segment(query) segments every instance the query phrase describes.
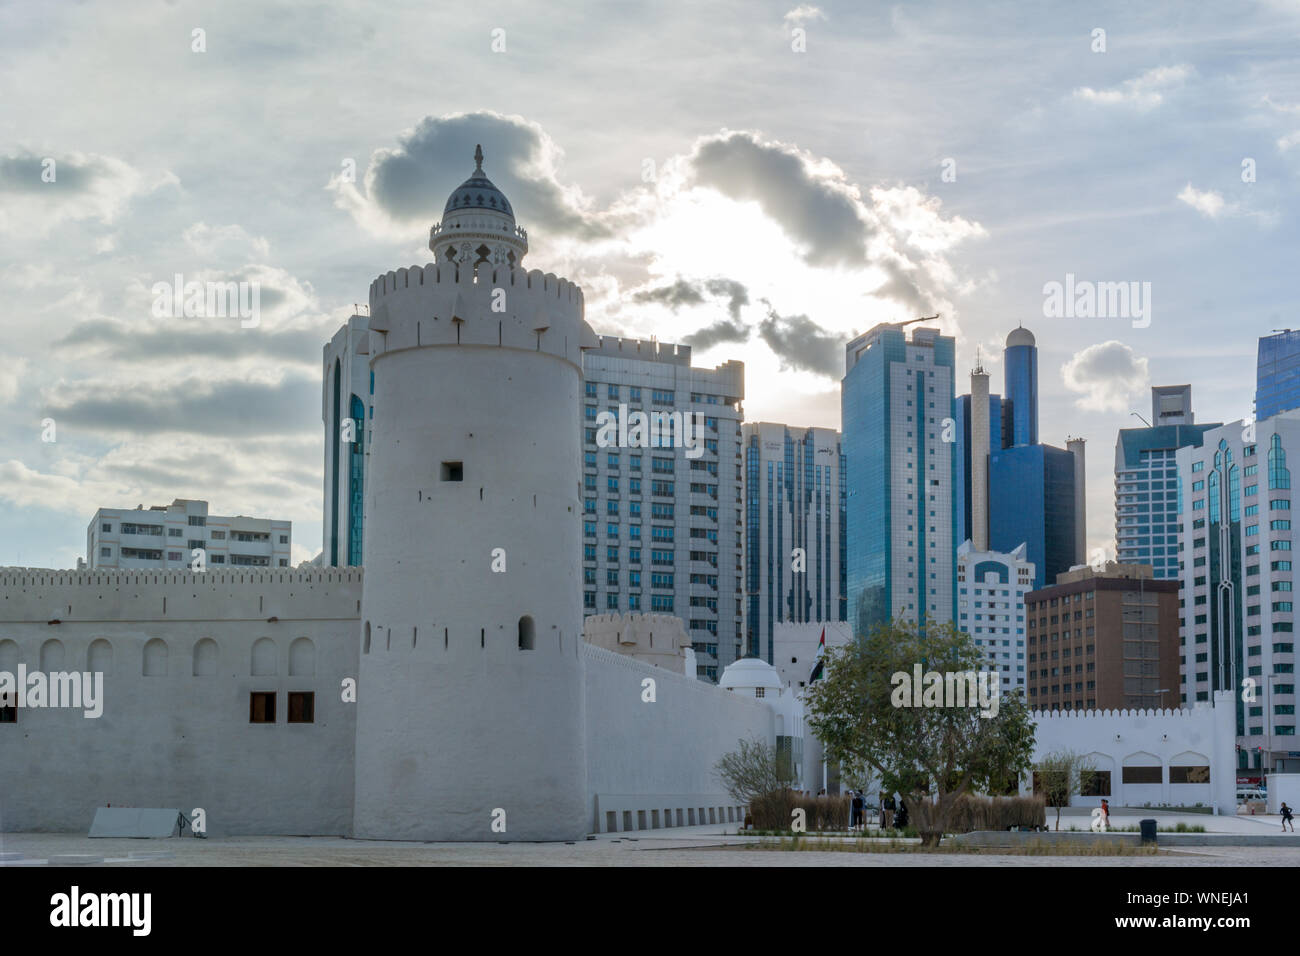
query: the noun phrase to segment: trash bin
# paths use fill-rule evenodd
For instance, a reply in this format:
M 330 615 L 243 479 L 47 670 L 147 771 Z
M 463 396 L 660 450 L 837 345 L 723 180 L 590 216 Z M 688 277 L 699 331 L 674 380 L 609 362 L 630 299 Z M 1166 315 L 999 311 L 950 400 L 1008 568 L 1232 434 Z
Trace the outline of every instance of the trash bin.
M 1149 844 L 1153 845 L 1157 843 L 1157 824 L 1155 819 L 1144 819 L 1140 821 L 1140 828 L 1141 842 L 1144 846 Z

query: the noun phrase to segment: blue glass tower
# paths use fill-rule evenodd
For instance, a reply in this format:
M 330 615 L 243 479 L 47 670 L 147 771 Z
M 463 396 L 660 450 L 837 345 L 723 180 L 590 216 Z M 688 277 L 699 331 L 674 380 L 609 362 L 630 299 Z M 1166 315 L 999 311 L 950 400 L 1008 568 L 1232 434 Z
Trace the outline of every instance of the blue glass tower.
M 1034 444 L 992 451 L 989 463 L 990 508 L 989 513 L 990 545 L 993 551 L 1012 553 L 1022 542 L 1027 548 L 1026 558 L 1035 566 L 1034 589 L 1056 582 L 1056 574 L 1069 570 L 1075 562 L 1076 550 L 1075 465 L 1074 456 L 1070 451 L 1046 445 Z
M 927 620 L 955 620 L 955 527 L 954 442 L 942 441 L 943 422 L 951 414 L 955 389 L 955 340 L 932 329 L 915 329 L 909 342 L 901 324 L 880 324 L 846 346 L 846 373 L 842 385 L 843 450 L 846 462 L 846 511 L 848 620 L 859 638 L 879 623 L 906 616 L 923 626 Z
M 1257 369 L 1257 386 L 1255 402 L 1255 421 L 1262 421 L 1284 411 L 1300 407 L 1300 330 L 1287 330 L 1277 334 L 1263 337 L 1258 340 Z
M 1004 352 L 1005 396 L 1011 407 L 1012 433 L 1006 442 L 1007 447 L 1038 444 L 1038 395 L 1037 352 L 1034 335 L 1022 327 L 1014 330 L 1008 335 Z

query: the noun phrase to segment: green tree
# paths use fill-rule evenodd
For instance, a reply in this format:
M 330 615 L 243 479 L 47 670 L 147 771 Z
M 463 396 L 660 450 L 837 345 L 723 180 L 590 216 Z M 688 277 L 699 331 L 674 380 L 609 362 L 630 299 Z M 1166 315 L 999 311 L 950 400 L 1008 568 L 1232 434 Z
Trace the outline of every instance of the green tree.
M 1062 807 L 1069 805 L 1072 796 L 1090 789 L 1097 772 L 1090 758 L 1070 750 L 1058 750 L 1043 756 L 1033 767 L 1033 788 L 1035 793 L 1042 793 L 1045 797 L 1047 806 L 1056 808 L 1055 829 L 1059 831 L 1060 813 Z
M 725 754 L 715 764 L 714 772 L 729 794 L 739 802 L 749 806 L 757 798 L 784 791 L 794 784 L 791 762 L 780 755 L 775 748 L 762 741 L 741 739 L 739 743 L 739 750 Z
M 913 681 L 917 664 L 923 674 L 958 675 L 986 668 L 986 658 L 972 638 L 949 623 L 930 623 L 924 631 L 907 620 L 878 625 L 867 637 L 827 652 L 825 678 L 813 684 L 808 694 L 809 726 L 826 747 L 827 759 L 841 761 L 846 777 L 870 771 L 880 775 L 886 792 L 903 794 L 925 845 L 938 845 L 958 798 L 969 791 L 1004 792 L 1009 779 L 1018 779 L 1031 763 L 1035 730 L 1022 695 L 998 697 L 996 712 L 983 717 L 979 706 L 901 706 L 898 690 Z M 991 688 L 999 688 L 995 672 Z

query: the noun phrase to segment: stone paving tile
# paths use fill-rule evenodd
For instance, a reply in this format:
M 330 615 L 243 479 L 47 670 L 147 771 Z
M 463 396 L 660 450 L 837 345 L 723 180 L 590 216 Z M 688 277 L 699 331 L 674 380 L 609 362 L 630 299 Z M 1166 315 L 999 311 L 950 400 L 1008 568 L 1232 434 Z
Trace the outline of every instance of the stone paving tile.
M 104 863 L 108 866 L 152 867 L 317 866 L 771 866 L 866 867 L 1045 866 L 1199 867 L 1204 866 L 1300 866 L 1300 841 L 1296 847 L 1206 847 L 1166 851 L 1155 857 L 1040 856 L 854 853 L 850 852 L 751 850 L 740 847 L 750 838 L 720 835 L 716 831 L 630 838 L 613 835 L 567 844 L 431 844 L 349 840 L 340 838 L 256 837 L 198 840 L 188 837 L 165 840 L 90 839 L 76 834 L 0 834 L 0 851 L 22 853 L 27 860 L 66 854 L 90 854 L 118 861 L 134 853 L 173 853 L 170 858 Z

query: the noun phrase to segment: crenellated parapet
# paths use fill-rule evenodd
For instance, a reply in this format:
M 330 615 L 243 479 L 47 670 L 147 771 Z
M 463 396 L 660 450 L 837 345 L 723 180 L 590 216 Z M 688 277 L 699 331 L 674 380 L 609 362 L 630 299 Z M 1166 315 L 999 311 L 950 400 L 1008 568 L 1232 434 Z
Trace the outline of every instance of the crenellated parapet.
M 450 346 L 488 346 L 546 352 L 581 366 L 581 350 L 598 346 L 597 336 L 585 325 L 582 287 L 552 273 L 495 267 L 481 262 L 476 269 L 433 263 L 390 271 L 371 283 L 369 335 L 365 348 L 372 364 L 379 355 L 403 349 Z

